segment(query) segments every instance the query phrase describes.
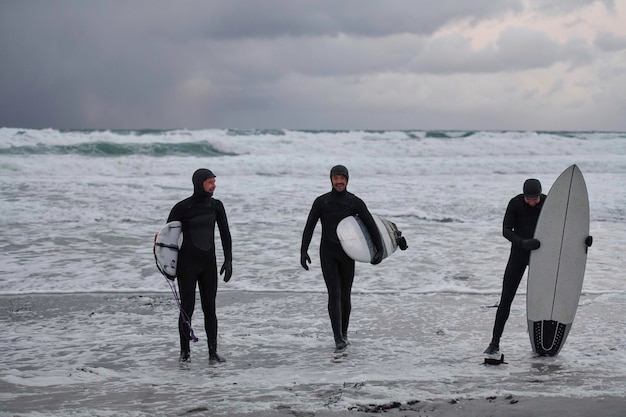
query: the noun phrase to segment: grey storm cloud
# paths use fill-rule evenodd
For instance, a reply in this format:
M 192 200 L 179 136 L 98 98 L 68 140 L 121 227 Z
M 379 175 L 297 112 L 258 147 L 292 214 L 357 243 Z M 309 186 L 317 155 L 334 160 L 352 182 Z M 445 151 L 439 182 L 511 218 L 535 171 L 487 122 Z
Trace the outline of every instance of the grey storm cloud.
M 626 50 L 626 37 L 621 36 L 617 36 L 611 33 L 604 32 L 600 32 L 596 37 L 594 44 L 602 51 L 621 51 Z
M 551 39 L 543 32 L 521 27 L 515 27 L 504 30 L 495 45 L 491 45 L 475 51 L 471 47 L 469 39 L 456 34 L 438 38 L 428 44 L 424 49 L 414 60 L 411 69 L 417 72 L 440 73 L 471 73 L 510 72 L 549 66 L 559 62 L 563 62 L 575 65 L 589 58 L 592 53 L 588 44 L 581 40 L 573 40 L 566 43 L 560 43 Z
M 226 2 L 220 1 L 200 2 L 193 14 L 183 10 L 187 28 L 179 33 L 216 39 L 336 36 L 341 33 L 356 36 L 375 37 L 386 36 L 398 33 L 429 34 L 451 21 L 463 19 L 479 20 L 522 9 L 522 0 L 502 0 L 495 2 L 487 0 L 424 0 L 420 1 L 406 0 L 381 1 L 377 0 L 323 1 L 295 0 L 277 0 L 261 1 L 235 0 Z
M 530 5 L 535 9 L 539 11 L 555 14 L 563 14 L 580 8 L 596 2 L 603 3 L 607 9 L 614 10 L 615 6 L 615 0 L 571 0 L 567 1 L 555 0 L 533 0 Z
M 529 8 L 551 14 L 567 13 L 597 2 L 589 0 L 462 0 L 351 0 L 347 1 L 269 0 L 189 1 L 173 2 L 156 0 L 88 2 L 78 0 L 47 2 L 25 0 L 0 3 L 0 126 L 77 128 L 260 127 L 340 127 L 339 114 L 346 114 L 351 126 L 371 121 L 393 109 L 375 109 L 372 98 L 377 80 L 390 79 L 389 91 L 398 91 L 399 78 L 413 75 L 452 76 L 459 82 L 468 82 L 463 73 L 483 77 L 549 67 L 561 63 L 571 69 L 590 65 L 600 52 L 618 52 L 624 49 L 625 38 L 609 32 L 598 33 L 593 41 L 582 39 L 557 40 L 540 30 L 522 26 L 505 27 L 493 43 L 474 48 L 469 38 L 459 32 L 439 33 L 458 23 L 470 28 L 484 22 L 518 15 Z M 334 115 L 325 122 L 323 113 L 313 114 L 310 108 L 325 108 Z M 616 10 L 614 1 L 600 1 L 610 11 Z M 341 103 L 341 107 L 331 110 L 330 103 Z M 446 84 L 430 81 L 431 88 Z M 468 115 L 459 115 L 458 120 L 467 120 Z M 407 107 L 397 114 L 411 112 Z

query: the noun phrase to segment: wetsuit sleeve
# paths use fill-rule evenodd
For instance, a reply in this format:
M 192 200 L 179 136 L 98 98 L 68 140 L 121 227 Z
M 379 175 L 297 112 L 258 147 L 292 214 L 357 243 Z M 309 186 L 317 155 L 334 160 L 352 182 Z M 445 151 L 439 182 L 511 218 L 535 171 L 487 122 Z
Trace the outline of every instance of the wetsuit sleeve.
M 179 202 L 172 208 L 169 215 L 166 223 L 169 223 L 173 221 L 182 221 L 183 216 L 183 212 L 182 207 L 183 207 L 182 202 Z
M 377 251 L 381 251 L 385 249 L 379 232 L 375 222 L 365 203 L 359 198 L 355 198 L 355 209 L 356 213 L 363 222 L 371 236 L 374 244 L 376 247 Z
M 518 247 L 520 247 L 521 242 L 523 239 L 520 235 L 516 233 L 514 229 L 515 229 L 518 212 L 517 211 L 517 201 L 513 198 L 509 203 L 506 210 L 503 222 L 503 236 L 513 244 Z
M 321 216 L 321 211 L 320 206 L 319 199 L 316 199 L 313 204 L 308 216 L 306 224 L 302 236 L 301 253 L 308 251 L 309 246 L 312 239 L 315 228 L 317 223 Z
M 216 200 L 216 204 L 217 208 L 216 213 L 216 220 L 220 234 L 224 255 L 224 260 L 227 262 L 232 262 L 232 241 L 228 223 L 226 214 L 225 209 L 221 201 Z

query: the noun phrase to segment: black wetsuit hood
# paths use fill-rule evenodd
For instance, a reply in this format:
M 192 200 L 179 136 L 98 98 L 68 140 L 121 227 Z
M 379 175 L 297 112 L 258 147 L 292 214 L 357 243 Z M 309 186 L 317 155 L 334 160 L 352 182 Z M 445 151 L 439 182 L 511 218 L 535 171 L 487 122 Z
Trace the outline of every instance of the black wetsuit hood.
M 530 198 L 535 198 L 541 195 L 542 191 L 542 187 L 540 181 L 536 179 L 530 178 L 532 179 L 528 179 L 524 182 L 523 189 L 523 193 L 525 197 Z
M 192 177 L 192 181 L 194 188 L 194 194 L 193 192 L 194 197 L 199 197 L 203 198 L 212 196 L 212 193 L 206 192 L 204 189 L 203 184 L 206 179 L 212 178 L 216 177 L 212 171 L 207 169 L 202 168 L 195 171 Z
M 332 177 L 335 175 L 343 175 L 346 179 L 346 186 L 342 192 L 338 191 L 332 186 L 331 194 L 337 197 L 342 197 L 346 195 L 347 191 L 347 186 L 349 179 L 349 174 L 348 170 L 345 166 L 341 165 L 336 165 L 331 169 L 330 173 L 331 185 L 332 183 Z
M 332 168 L 331 167 L 330 176 L 331 180 L 334 174 L 335 175 L 341 175 L 345 176 L 347 182 L 349 179 L 349 174 L 348 170 L 345 166 L 341 165 L 337 165 Z

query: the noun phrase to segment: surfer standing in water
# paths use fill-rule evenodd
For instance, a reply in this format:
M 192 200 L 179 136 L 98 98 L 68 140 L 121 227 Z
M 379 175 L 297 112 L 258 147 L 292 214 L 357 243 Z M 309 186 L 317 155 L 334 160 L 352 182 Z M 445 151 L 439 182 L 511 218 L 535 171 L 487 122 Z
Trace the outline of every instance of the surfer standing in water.
M 207 334 L 210 364 L 225 361 L 217 352 L 217 337 L 218 325 L 216 313 L 216 297 L 218 282 L 217 266 L 214 231 L 216 222 L 219 229 L 224 256 L 224 262 L 219 273 L 224 275 L 224 281 L 228 282 L 232 275 L 232 242 L 225 210 L 222 202 L 213 198 L 216 176 L 209 169 L 199 169 L 193 173 L 192 181 L 194 188 L 193 195 L 179 202 L 172 208 L 167 222 L 178 221 L 182 223 L 183 242 L 178 254 L 177 275 L 182 311 L 189 320 L 185 320 L 181 313 L 178 323 L 181 349 L 180 362 L 190 361 L 190 324 L 195 305 L 195 296 L 196 284 L 198 285 L 204 317 L 205 330 Z
M 503 236 L 511 242 L 510 255 L 504 272 L 503 285 L 500 301 L 497 309 L 491 342 L 484 353 L 489 355 L 499 353 L 499 343 L 506 322 L 509 316 L 511 305 L 530 258 L 530 251 L 540 248 L 540 242 L 533 238 L 539 215 L 547 195 L 543 194 L 540 181 L 536 179 L 527 179 L 523 186 L 523 193 L 516 196 L 509 201 L 503 221 Z
M 316 198 L 309 213 L 302 239 L 300 263 L 304 269 L 308 271 L 311 260 L 308 254 L 308 250 L 317 222 L 321 219 L 322 233 L 320 244 L 320 259 L 322 271 L 328 293 L 328 310 L 337 351 L 343 350 L 349 345 L 347 334 L 351 309 L 351 290 L 353 282 L 355 269 L 355 261 L 349 257 L 342 248 L 336 233 L 337 226 L 341 220 L 349 216 L 359 216 L 367 228 L 374 241 L 376 253 L 370 263 L 377 264 L 381 262 L 384 254 L 383 245 L 380 234 L 374 220 L 365 203 L 355 195 L 347 191 L 347 187 L 349 176 L 347 168 L 341 165 L 337 165 L 331 169 L 330 176 L 332 187 L 331 191 Z

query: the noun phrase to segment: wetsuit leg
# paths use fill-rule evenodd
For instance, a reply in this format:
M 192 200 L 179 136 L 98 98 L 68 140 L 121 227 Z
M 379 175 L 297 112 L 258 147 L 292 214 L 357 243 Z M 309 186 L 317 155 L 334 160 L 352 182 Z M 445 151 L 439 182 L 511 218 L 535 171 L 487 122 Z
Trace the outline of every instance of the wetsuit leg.
M 180 299 L 181 303 L 181 307 L 190 323 L 195 306 L 195 293 L 197 278 L 197 276 L 192 269 L 180 268 L 180 263 L 179 266 L 177 277 Z M 181 314 L 178 321 L 181 351 L 190 352 L 189 340 L 190 330 L 189 326 L 185 323 Z
M 351 309 L 351 290 L 354 277 L 355 263 L 339 248 L 328 247 L 322 246 L 320 253 L 321 265 L 324 278 L 328 293 L 328 310 L 334 337 L 336 343 L 342 342 L 346 339 Z
M 207 256 L 209 262 L 207 266 L 202 272 L 199 278 L 198 283 L 201 302 L 204 315 L 204 319 L 205 329 L 207 336 L 208 345 L 210 353 L 215 353 L 217 344 L 218 323 L 216 313 L 216 296 L 218 283 L 217 264 L 216 266 L 215 248 Z
M 342 336 L 344 340 L 347 340 L 347 335 L 351 310 L 351 290 L 354 278 L 355 264 L 354 260 L 347 257 L 339 263 L 339 272 L 341 288 L 341 308 L 342 330 Z
M 321 267 L 328 293 L 328 310 L 331 322 L 335 343 L 339 343 L 343 340 L 342 331 L 342 308 L 341 291 L 342 293 L 339 265 L 332 250 L 322 246 L 320 252 Z
M 492 339 L 492 343 L 498 345 L 507 320 L 509 316 L 511 306 L 527 265 L 528 265 L 528 256 L 524 254 L 520 254 L 512 252 L 506 265 L 503 281 L 503 287 L 499 305 L 497 310 Z

